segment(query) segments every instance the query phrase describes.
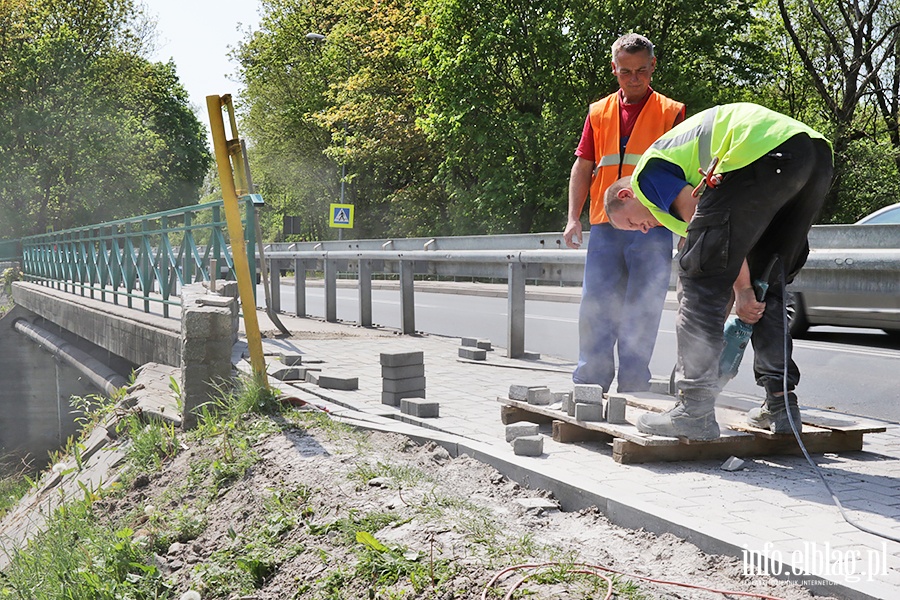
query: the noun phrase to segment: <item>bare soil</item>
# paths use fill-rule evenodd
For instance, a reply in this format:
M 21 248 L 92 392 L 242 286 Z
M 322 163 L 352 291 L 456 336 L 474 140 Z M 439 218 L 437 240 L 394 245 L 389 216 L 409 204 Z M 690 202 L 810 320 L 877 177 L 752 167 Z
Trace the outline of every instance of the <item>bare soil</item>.
M 258 435 L 247 449 L 256 461 L 240 477 L 221 479 L 209 503 L 199 501 L 205 488 L 215 480 L 227 444 L 224 435 L 182 443 L 189 445 L 158 472 L 141 474 L 122 498 L 102 502 L 109 518 L 147 512 L 135 537 L 148 536 L 157 547 L 157 565 L 177 582 L 178 595 L 190 588 L 201 592 L 202 598 L 267 599 L 365 598 L 456 599 L 501 598 L 525 572 L 505 577 L 485 593 L 491 579 L 508 567 L 521 564 L 598 565 L 634 575 L 793 600 L 813 597 L 796 585 L 758 576 L 745 576 L 739 559 L 706 554 L 671 535 L 660 536 L 613 526 L 596 509 L 573 513 L 529 504 L 553 500 L 546 491 L 525 489 L 491 468 L 467 456 L 453 458 L 437 445 L 418 446 L 402 436 L 337 430 L 302 420 Z M 559 566 L 553 575 L 530 577 L 514 597 L 557 599 L 604 598 L 606 589 L 600 578 L 592 575 L 567 576 Z M 645 581 L 624 574 L 619 578 L 617 598 L 664 598 L 697 599 L 742 597 Z M 242 558 L 256 575 L 255 591 L 238 591 L 224 573 Z M 176 542 L 159 538 L 163 522 L 196 518 L 196 530 L 183 529 Z M 390 551 L 375 551 L 346 534 L 345 524 L 356 523 Z M 374 558 L 403 574 L 394 581 L 359 574 Z M 259 540 L 276 540 L 268 548 Z

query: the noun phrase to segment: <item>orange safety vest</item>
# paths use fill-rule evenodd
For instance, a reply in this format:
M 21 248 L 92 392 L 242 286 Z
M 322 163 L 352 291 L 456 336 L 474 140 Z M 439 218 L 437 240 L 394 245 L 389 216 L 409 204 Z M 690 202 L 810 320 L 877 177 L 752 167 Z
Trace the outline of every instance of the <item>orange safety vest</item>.
M 589 114 L 594 140 L 595 163 L 594 172 L 590 190 L 590 221 L 592 225 L 610 221 L 604 209 L 603 194 L 609 186 L 621 177 L 631 175 L 640 157 L 654 141 L 673 127 L 678 116 L 684 110 L 684 105 L 653 91 L 639 114 L 626 146 L 624 156 L 620 156 L 620 112 L 618 91 L 592 104 Z

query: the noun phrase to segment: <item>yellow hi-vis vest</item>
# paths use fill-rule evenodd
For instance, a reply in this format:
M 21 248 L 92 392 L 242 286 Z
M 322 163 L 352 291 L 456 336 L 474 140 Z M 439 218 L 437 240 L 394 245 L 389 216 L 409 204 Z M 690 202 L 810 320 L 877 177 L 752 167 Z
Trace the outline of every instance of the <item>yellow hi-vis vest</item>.
M 640 189 L 641 173 L 650 160 L 661 159 L 678 166 L 682 169 L 689 185 L 697 186 L 703 178 L 698 169 L 706 170 L 713 158 L 719 158 L 715 173 L 725 173 L 746 167 L 795 135 L 805 133 L 811 137 L 826 140 L 824 136 L 803 123 L 782 114 L 752 103 L 736 103 L 712 107 L 686 120 L 662 136 L 651 145 L 638 162 L 633 174 L 632 185 L 635 194 L 661 224 L 682 237 L 686 236 L 687 224 L 653 204 Z
M 660 135 L 671 129 L 676 119 L 685 106 L 653 91 L 639 114 L 625 148 L 625 156 L 621 157 L 619 92 L 614 93 L 592 104 L 589 112 L 594 142 L 595 170 L 590 189 L 591 204 L 589 218 L 592 225 L 609 221 L 605 211 L 603 195 L 610 185 L 620 178 L 631 174 L 641 155 Z

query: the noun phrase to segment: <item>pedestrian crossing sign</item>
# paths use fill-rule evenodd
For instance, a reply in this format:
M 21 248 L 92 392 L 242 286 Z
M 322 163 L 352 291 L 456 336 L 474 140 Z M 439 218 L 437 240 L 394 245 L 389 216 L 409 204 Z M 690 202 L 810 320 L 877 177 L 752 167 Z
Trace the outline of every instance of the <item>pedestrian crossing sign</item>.
M 335 228 L 353 228 L 353 210 L 354 206 L 350 204 L 330 204 L 330 227 Z

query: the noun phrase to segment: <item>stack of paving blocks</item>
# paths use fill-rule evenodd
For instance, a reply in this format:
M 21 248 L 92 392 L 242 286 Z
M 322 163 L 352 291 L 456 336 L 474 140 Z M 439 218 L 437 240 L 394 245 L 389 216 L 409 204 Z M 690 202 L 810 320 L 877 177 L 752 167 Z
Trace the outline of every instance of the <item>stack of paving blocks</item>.
M 543 454 L 543 438 L 539 432 L 539 425 L 525 422 L 518 422 L 506 426 L 506 441 L 511 444 L 516 455 L 527 456 L 539 456 Z
M 606 421 L 613 424 L 626 424 L 625 414 L 626 398 L 619 396 L 605 395 L 601 386 L 586 384 L 575 384 L 573 392 L 570 398 L 562 403 L 563 409 L 568 415 L 580 421 Z
M 458 352 L 458 357 L 473 360 L 486 360 L 487 352 L 492 350 L 492 345 L 490 340 L 480 340 L 475 338 L 465 337 L 461 339 L 461 345 Z
M 425 397 L 424 353 L 421 351 L 394 353 L 380 353 L 383 385 L 382 392 L 382 403 L 391 406 L 400 406 L 402 413 L 418 417 L 439 417 L 439 406 L 437 402 L 427 401 Z

